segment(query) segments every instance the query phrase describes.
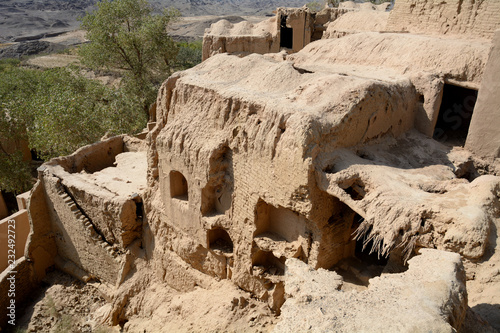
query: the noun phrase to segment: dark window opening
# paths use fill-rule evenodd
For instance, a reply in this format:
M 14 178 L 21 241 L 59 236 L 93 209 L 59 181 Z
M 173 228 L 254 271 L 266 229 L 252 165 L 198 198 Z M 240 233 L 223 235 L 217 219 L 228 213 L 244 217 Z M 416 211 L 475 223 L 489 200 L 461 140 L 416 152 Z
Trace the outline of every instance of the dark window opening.
M 143 220 L 143 203 L 141 202 L 135 202 L 136 206 L 136 215 L 138 220 Z
M 357 201 L 362 200 L 365 196 L 366 195 L 365 184 L 360 179 L 356 179 L 347 189 L 345 189 L 346 193 L 348 193 L 353 200 Z
M 366 237 L 362 237 L 357 240 L 356 241 L 355 253 L 355 257 L 363 262 L 368 265 L 384 266 L 388 263 L 388 258 L 383 256 L 379 254 L 376 250 L 371 253 L 369 252 L 372 250 L 374 243 L 372 239 L 364 246 L 365 239 L 368 235 L 364 236 Z
M 282 47 L 292 49 L 293 47 L 293 28 L 288 28 L 286 24 L 287 18 L 287 16 L 283 16 L 281 17 L 280 28 L 281 34 L 280 43 L 280 47 Z
M 208 239 L 209 249 L 214 250 L 218 250 L 224 253 L 233 253 L 233 243 L 227 231 L 221 228 L 216 228 L 208 231 L 207 235 Z
M 463 146 L 466 140 L 473 112 L 477 98 L 478 91 L 457 86 L 444 84 L 443 96 L 439 113 L 433 136 L 434 139 L 443 143 L 454 146 Z
M 172 198 L 175 198 L 183 200 L 188 200 L 188 187 L 186 178 L 179 172 L 177 171 L 171 171 L 170 174 L 170 193 Z

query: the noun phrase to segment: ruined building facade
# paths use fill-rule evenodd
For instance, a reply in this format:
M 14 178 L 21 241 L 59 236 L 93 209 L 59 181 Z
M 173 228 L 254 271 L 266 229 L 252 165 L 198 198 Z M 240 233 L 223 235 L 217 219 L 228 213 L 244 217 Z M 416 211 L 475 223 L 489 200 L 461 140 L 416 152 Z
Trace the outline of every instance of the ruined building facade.
M 478 28 L 480 38 L 469 39 L 439 35 L 356 31 L 348 34 L 332 33 L 337 38 L 319 39 L 315 32 L 329 30 L 317 21 L 327 11 L 329 21 L 343 9 L 327 10 L 312 17 L 308 10 L 295 11 L 280 9 L 273 23 L 278 35 L 251 35 L 245 43 L 253 48 L 237 50 L 250 53 L 265 44 L 270 47 L 258 53 L 278 52 L 283 47 L 298 51 L 290 55 L 252 54 L 242 57 L 226 54 L 210 55 L 202 64 L 171 76 L 158 91 L 155 120 L 141 138 L 119 136 L 83 148 L 69 156 L 58 158 L 43 165 L 28 205 L 31 227 L 25 258 L 17 264 L 26 281 L 36 281 L 53 265 L 86 281 L 99 281 L 117 291 L 134 275 L 147 274 L 179 290 L 190 290 L 204 283 L 204 275 L 228 280 L 269 304 L 278 314 L 286 298 L 285 262 L 296 258 L 314 269 L 332 269 L 345 259 L 357 258 L 369 265 L 385 266 L 385 273 L 405 272 L 407 260 L 424 248 L 452 251 L 471 261 L 483 258 L 494 221 L 498 219 L 500 179 L 494 175 L 495 158 L 500 158 L 498 98 L 496 93 L 500 42 L 500 32 L 493 32 L 500 22 Z M 448 321 L 438 324 L 461 331 L 468 298 L 462 294 L 442 311 L 451 311 Z M 396 24 L 412 8 L 411 1 L 398 1 L 389 16 L 392 30 L 408 30 Z M 116 324 L 123 320 L 131 293 L 122 298 L 114 297 L 109 322 Z M 222 42 L 222 51 L 230 51 L 231 36 L 217 39 L 207 36 L 212 46 Z M 473 23 L 467 28 L 434 29 L 432 33 L 476 31 Z M 428 2 L 420 20 L 441 5 Z M 280 38 L 288 33 L 293 34 L 285 46 Z M 346 9 L 342 16 L 365 14 Z M 483 1 L 483 8 L 494 5 L 495 1 Z M 482 11 L 472 5 L 460 11 L 473 10 Z

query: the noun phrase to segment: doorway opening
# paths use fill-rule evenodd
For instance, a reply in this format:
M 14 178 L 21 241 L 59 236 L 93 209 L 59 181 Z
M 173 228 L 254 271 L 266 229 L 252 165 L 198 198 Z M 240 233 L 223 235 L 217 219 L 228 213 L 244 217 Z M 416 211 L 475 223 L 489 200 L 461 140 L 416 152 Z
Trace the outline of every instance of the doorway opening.
M 293 28 L 291 28 L 287 27 L 287 20 L 288 16 L 285 15 L 281 17 L 280 26 L 281 35 L 280 42 L 280 47 L 282 47 L 292 49 L 293 47 Z
M 444 87 L 442 100 L 437 122 L 434 131 L 433 138 L 438 141 L 453 146 L 464 146 L 467 136 L 473 112 L 477 98 L 478 92 L 477 90 L 470 89 L 449 84 L 445 84 Z

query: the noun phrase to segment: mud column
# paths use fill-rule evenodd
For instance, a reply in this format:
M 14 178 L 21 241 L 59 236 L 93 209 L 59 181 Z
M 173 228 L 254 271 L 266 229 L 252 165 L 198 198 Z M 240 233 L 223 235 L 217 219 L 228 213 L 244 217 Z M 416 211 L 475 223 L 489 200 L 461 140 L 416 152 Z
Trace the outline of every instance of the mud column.
M 500 157 L 500 93 L 500 81 L 498 78 L 500 75 L 500 30 L 497 30 L 493 40 L 493 46 L 484 73 L 476 104 L 469 129 L 465 147 L 479 155 L 485 157 L 491 157 L 496 158 Z

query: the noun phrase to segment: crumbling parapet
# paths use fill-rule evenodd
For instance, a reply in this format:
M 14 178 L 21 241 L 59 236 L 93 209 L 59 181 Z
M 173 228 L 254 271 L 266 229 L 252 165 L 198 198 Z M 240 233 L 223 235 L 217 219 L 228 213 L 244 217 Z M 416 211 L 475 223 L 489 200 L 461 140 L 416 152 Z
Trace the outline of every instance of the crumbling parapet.
M 146 186 L 146 154 L 140 140 L 125 136 L 118 136 L 80 149 L 71 155 L 54 159 L 39 168 L 39 181 L 31 195 L 29 210 L 34 229 L 27 257 L 33 258 L 37 271 L 43 276 L 45 269 L 52 265 L 85 281 L 96 279 L 112 285 L 119 285 L 130 270 L 134 258 L 130 253 L 130 249 L 140 246 L 144 213 L 141 196 Z
M 0 220 L 0 239 L 2 239 L 0 246 L 0 271 L 5 270 L 9 265 L 9 260 L 15 260 L 24 256 L 24 249 L 27 237 L 30 231 L 30 226 L 28 218 L 28 213 L 26 209 L 23 209 L 3 219 Z
M 397 0 L 394 7 L 391 12 L 387 25 L 387 30 L 392 31 L 401 31 L 413 33 L 428 34 L 459 35 L 466 37 L 491 39 L 495 31 L 500 28 L 500 2 L 493 0 L 485 0 L 481 1 L 469 0 L 449 0 L 445 1 L 437 0 L 424 1 L 412 0 Z
M 337 19 L 346 13 L 352 12 L 353 9 L 326 8 L 316 13 L 306 7 L 302 8 L 278 8 L 275 16 L 265 21 L 255 24 L 251 24 L 245 21 L 233 24 L 225 20 L 218 21 L 205 31 L 203 42 L 203 61 L 216 54 L 223 53 L 234 54 L 240 56 L 245 56 L 252 53 L 262 54 L 279 52 L 285 50 L 290 53 L 297 52 L 311 42 L 322 38 L 329 23 Z

